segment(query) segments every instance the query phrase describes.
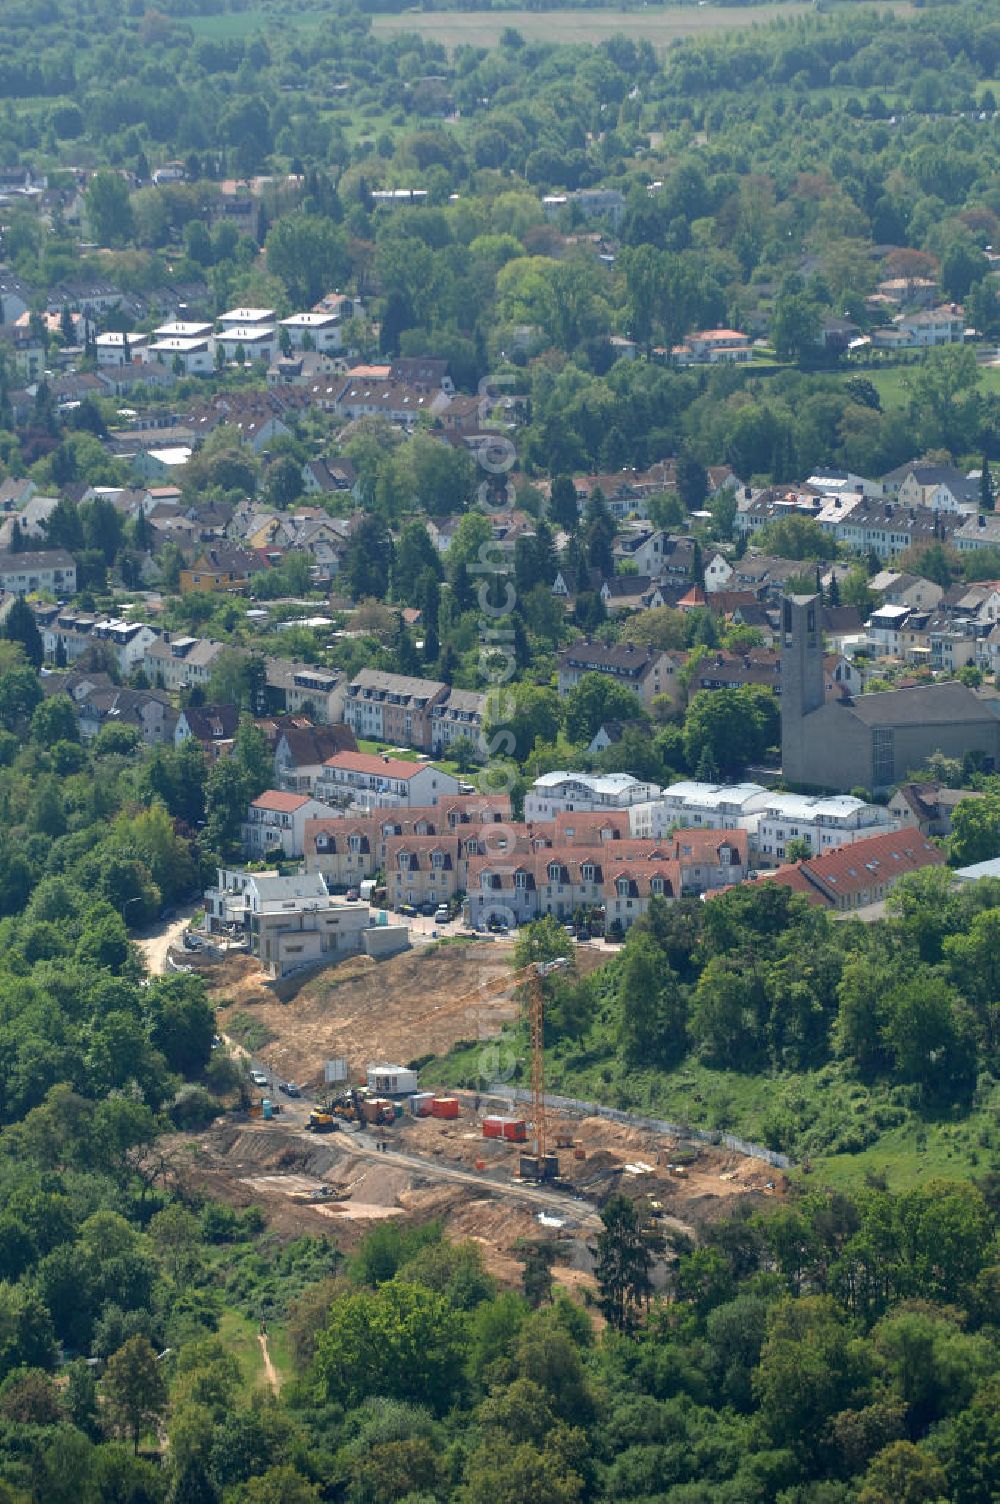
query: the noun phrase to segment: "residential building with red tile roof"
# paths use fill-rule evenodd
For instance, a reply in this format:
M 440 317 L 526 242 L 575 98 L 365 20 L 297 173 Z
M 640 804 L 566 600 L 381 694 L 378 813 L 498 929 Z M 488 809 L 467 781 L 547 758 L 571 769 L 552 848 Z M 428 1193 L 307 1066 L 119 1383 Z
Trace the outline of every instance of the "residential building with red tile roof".
M 903 877 L 927 867 L 944 865 L 944 851 L 913 828 L 906 828 L 855 842 L 794 865 L 780 867 L 759 880 L 779 882 L 806 896 L 813 905 L 841 912 L 848 912 L 883 900 Z

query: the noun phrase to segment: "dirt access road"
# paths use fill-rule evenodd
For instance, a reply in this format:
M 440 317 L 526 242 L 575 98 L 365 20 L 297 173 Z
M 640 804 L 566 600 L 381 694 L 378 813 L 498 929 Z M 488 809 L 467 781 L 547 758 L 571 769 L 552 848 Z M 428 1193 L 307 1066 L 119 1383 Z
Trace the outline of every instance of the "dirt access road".
M 180 948 L 182 935 L 189 927 L 191 919 L 197 908 L 193 905 L 177 912 L 179 916 L 159 924 L 143 935 L 135 937 L 135 942 L 143 954 L 150 975 L 164 975 L 168 969 L 167 957 L 170 950 Z

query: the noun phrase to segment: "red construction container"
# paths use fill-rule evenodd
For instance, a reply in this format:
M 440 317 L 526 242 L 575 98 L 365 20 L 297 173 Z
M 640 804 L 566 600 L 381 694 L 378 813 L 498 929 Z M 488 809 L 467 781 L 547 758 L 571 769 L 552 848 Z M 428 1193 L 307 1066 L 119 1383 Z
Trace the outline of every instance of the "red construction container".
M 450 1097 L 438 1097 L 431 1102 L 431 1116 L 440 1119 L 455 1119 L 459 1117 L 459 1103 L 457 1099 Z
M 526 1121 L 519 1119 L 507 1119 L 503 1121 L 502 1135 L 505 1140 L 521 1143 L 527 1141 L 527 1134 Z
M 499 1139 L 505 1136 L 505 1119 L 495 1116 L 489 1116 L 484 1118 L 482 1124 L 483 1134 L 484 1138 Z

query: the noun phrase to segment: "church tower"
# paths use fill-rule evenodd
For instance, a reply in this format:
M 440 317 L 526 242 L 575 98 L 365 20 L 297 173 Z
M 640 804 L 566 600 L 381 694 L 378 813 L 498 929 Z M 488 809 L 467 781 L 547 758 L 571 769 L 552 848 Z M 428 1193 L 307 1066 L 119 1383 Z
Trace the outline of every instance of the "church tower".
M 785 779 L 793 783 L 808 784 L 812 781 L 807 763 L 806 718 L 824 704 L 823 646 L 820 616 L 822 603 L 820 595 L 784 597 L 782 602 L 781 681 L 782 772 Z

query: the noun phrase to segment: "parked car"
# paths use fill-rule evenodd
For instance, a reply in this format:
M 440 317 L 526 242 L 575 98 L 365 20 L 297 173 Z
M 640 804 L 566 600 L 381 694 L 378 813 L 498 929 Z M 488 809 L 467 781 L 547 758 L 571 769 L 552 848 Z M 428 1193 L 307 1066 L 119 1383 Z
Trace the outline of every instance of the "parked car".
M 444 924 L 450 922 L 450 908 L 446 905 L 439 905 L 435 911 L 433 916 L 436 924 Z
M 346 901 L 353 902 L 359 900 L 359 892 L 356 887 L 352 887 L 347 890 L 345 895 Z
M 261 1071 L 253 1068 L 250 1072 L 250 1078 L 254 1085 L 260 1088 L 266 1088 L 269 1084 L 269 1077 Z
M 186 931 L 183 935 L 182 942 L 185 949 L 192 950 L 197 950 L 201 948 L 204 943 L 202 937 L 191 931 Z
M 299 1098 L 303 1095 L 301 1089 L 294 1081 L 289 1081 L 280 1084 L 281 1091 L 290 1098 Z
M 436 906 L 428 901 L 420 905 L 420 914 L 426 917 L 434 917 L 436 910 Z

